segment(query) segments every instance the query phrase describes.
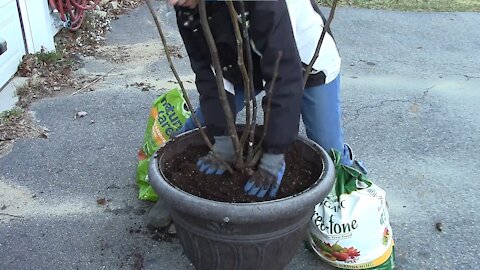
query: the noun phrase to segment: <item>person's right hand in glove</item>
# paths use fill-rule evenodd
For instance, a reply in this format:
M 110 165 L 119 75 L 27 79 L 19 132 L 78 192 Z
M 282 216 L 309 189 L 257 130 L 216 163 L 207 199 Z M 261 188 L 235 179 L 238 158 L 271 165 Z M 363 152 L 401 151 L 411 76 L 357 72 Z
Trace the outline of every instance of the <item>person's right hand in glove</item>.
M 222 160 L 229 164 L 233 164 L 235 157 L 233 145 L 231 140 L 229 136 L 214 136 L 215 142 L 213 146 L 214 153 L 217 153 Z M 208 154 L 200 158 L 196 164 L 200 171 L 206 174 L 214 174 L 219 175 L 223 174 L 226 170 L 225 166 L 218 160 L 214 157 L 211 151 Z
M 275 197 L 277 193 L 283 177 L 285 170 L 286 166 L 283 154 L 272 154 L 264 153 L 261 159 L 257 169 L 248 181 L 244 187 L 244 190 L 248 195 L 255 196 L 262 198 L 268 193 L 271 198 Z

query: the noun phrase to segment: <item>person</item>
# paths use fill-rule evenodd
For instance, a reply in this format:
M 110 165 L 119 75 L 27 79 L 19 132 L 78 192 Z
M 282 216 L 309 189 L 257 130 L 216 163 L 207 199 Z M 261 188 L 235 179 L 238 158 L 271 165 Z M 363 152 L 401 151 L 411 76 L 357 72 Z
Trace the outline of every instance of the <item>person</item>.
M 281 0 L 277 1 L 245 1 L 245 8 L 248 13 L 249 29 L 254 67 L 254 86 L 256 90 L 269 89 L 273 79 L 273 72 L 278 50 L 283 52 L 272 96 L 270 118 L 266 137 L 263 146 L 264 153 L 253 176 L 246 184 L 244 189 L 247 194 L 260 197 L 267 195 L 274 197 L 281 183 L 285 168 L 284 153 L 293 142 L 298 134 L 298 127 L 301 116 L 305 126 L 307 136 L 326 150 L 335 149 L 342 153 L 342 165 L 353 166 L 355 161 L 352 150 L 344 141 L 341 117 L 340 86 L 340 73 L 341 59 L 333 35 L 329 30 L 325 36 L 318 57 L 303 91 L 303 73 L 313 57 L 326 20 L 314 0 Z M 170 4 L 175 5 L 178 27 L 190 59 L 191 65 L 196 77 L 196 85 L 200 95 L 200 107 L 196 109 L 195 114 L 202 124 L 206 124 L 208 133 L 216 139 L 213 148 L 225 161 L 233 163 L 234 156 L 232 143 L 228 135 L 225 118 L 218 95 L 214 72 L 211 67 L 210 53 L 199 21 L 198 8 L 198 0 L 169 0 Z M 228 99 L 235 116 L 244 106 L 243 81 L 237 63 L 236 42 L 229 12 L 226 3 L 222 1 L 206 2 L 209 24 L 218 49 L 219 57 L 225 79 L 225 88 L 229 92 Z M 197 165 L 202 172 L 209 174 L 224 174 L 225 168 L 209 153 L 198 161 Z M 190 117 L 178 133 L 196 128 L 194 121 Z

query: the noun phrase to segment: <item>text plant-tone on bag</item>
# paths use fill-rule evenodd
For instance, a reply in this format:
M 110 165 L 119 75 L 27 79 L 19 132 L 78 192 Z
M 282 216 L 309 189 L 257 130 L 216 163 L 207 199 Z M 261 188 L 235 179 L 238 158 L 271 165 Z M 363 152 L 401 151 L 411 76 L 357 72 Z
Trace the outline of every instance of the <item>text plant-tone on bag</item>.
M 185 100 L 180 90 L 175 88 L 162 95 L 155 99 L 151 108 L 143 144 L 138 153 L 139 163 L 137 169 L 137 177 L 136 181 L 139 188 L 139 199 L 150 201 L 157 201 L 158 197 L 151 186 L 148 180 L 148 168 L 150 157 L 161 147 L 168 141 L 172 133 L 182 127 L 186 120 L 190 117 L 190 113 L 187 109 Z
M 315 207 L 315 211 L 310 224 L 308 242 L 312 250 L 323 260 L 335 267 L 343 269 L 366 269 L 389 270 L 394 269 L 394 242 L 392 236 L 392 229 L 389 222 L 389 216 L 386 204 L 386 192 L 370 181 L 360 172 L 353 168 L 341 165 L 339 152 L 332 151 L 332 155 L 336 169 L 336 182 L 333 189 L 325 199 Z

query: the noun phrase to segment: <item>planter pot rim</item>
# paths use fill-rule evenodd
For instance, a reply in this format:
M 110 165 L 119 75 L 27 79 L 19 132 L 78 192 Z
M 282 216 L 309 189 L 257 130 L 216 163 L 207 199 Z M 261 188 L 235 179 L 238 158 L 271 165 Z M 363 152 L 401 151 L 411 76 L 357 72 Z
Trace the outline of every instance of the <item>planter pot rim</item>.
M 269 221 L 274 218 L 278 218 L 279 215 L 287 217 L 297 214 L 302 211 L 308 211 L 313 210 L 313 206 L 326 196 L 333 186 L 335 175 L 333 163 L 324 149 L 310 139 L 298 137 L 297 140 L 312 147 L 321 157 L 323 165 L 322 172 L 314 184 L 304 191 L 288 197 L 261 202 L 241 203 L 220 202 L 199 197 L 184 191 L 172 185 L 167 179 L 163 172 L 160 172 L 159 165 L 162 161 L 163 155 L 163 149 L 168 145 L 176 142 L 186 137 L 195 135 L 198 129 L 187 132 L 170 141 L 163 147 L 158 150 L 155 155 L 151 158 L 149 166 L 149 180 L 152 186 L 159 196 L 161 198 L 168 202 L 175 202 L 170 207 L 195 215 L 203 215 L 219 222 L 233 222 L 238 223 L 251 222 L 253 217 L 256 221 L 261 222 Z M 304 209 L 306 205 L 312 206 L 312 209 Z

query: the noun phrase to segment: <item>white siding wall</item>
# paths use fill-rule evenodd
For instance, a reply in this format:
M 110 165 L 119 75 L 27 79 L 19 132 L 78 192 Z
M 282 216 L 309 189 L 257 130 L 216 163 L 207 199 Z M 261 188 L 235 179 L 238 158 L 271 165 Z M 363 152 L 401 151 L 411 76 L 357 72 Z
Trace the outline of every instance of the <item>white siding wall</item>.
M 17 8 L 16 0 L 0 0 L 0 39 L 7 41 L 7 51 L 0 55 L 0 88 L 14 75 L 22 58 L 25 53 L 25 49 L 21 26 L 20 20 Z

